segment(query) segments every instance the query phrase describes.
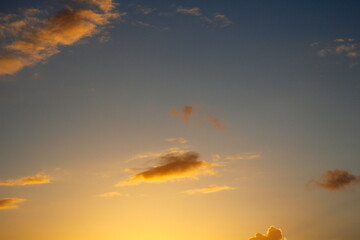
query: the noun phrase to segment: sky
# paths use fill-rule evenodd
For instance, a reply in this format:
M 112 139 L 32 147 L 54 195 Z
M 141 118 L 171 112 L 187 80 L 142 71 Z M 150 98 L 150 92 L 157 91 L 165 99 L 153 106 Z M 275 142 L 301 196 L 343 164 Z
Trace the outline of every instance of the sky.
M 151 0 L 33 0 L 15 0 L 0 4 L 0 239 L 13 240 L 204 240 L 360 240 L 360 169 L 358 140 L 360 136 L 360 45 L 359 18 L 360 2 L 352 0 L 241 0 Z

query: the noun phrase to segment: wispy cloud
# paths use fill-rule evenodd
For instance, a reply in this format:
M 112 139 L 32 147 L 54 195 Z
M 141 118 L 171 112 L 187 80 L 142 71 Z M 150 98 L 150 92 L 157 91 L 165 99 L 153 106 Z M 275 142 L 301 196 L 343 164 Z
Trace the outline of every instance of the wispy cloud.
M 206 187 L 197 189 L 193 189 L 185 191 L 184 193 L 189 194 L 206 194 L 213 193 L 226 190 L 232 190 L 236 188 L 224 185 L 223 186 L 215 185 L 211 185 Z
M 212 24 L 214 24 L 220 27 L 226 27 L 232 24 L 233 22 L 226 16 L 222 13 L 215 13 L 210 17 L 204 15 L 199 7 L 195 7 L 187 8 L 180 6 L 179 5 L 176 9 L 177 14 L 178 13 L 195 16 L 199 18 L 203 21 Z
M 176 138 L 170 138 L 164 139 L 166 140 L 164 141 L 177 143 L 184 144 L 188 143 L 188 140 L 184 138 L 180 137 Z
M 164 155 L 159 158 L 158 164 L 147 169 L 146 170 L 131 176 L 127 179 L 123 181 L 118 183 L 117 186 L 135 185 L 144 182 L 165 182 L 178 179 L 189 178 L 196 179 L 200 175 L 212 175 L 216 172 L 211 168 L 215 166 L 215 164 L 210 163 L 200 160 L 199 159 L 199 154 L 195 152 L 187 151 L 188 152 L 176 153 L 169 153 Z
M 122 16 L 114 11 L 115 6 L 112 0 L 73 0 L 78 4 L 73 7 L 68 7 L 47 18 L 41 18 L 36 15 L 42 10 L 32 10 L 25 11 L 25 16 L 17 17 L 21 19 L 9 17 L 5 18 L 5 23 L 1 23 L 0 37 L 3 43 L 0 47 L 0 75 L 10 75 L 14 74 L 27 66 L 31 66 L 43 61 L 60 51 L 58 47 L 73 45 L 82 38 L 91 36 L 99 32 L 100 27 L 108 23 L 110 19 Z
M 174 147 L 176 148 L 171 148 L 167 150 L 164 152 L 149 152 L 135 155 L 126 161 L 128 162 L 135 160 L 142 159 L 152 158 L 161 157 L 165 156 L 169 154 L 181 154 L 186 152 L 187 151 L 183 150 L 180 148 Z
M 213 16 L 216 23 L 221 27 L 226 27 L 232 24 L 232 21 L 227 17 L 223 14 L 221 13 L 215 13 Z
M 314 183 L 319 186 L 325 189 L 333 191 L 342 190 L 349 186 L 353 185 L 360 184 L 360 176 L 355 175 L 346 170 L 343 170 L 337 169 L 335 170 L 329 170 L 324 173 L 320 179 L 321 180 L 313 180 L 309 183 Z
M 108 192 L 101 194 L 97 195 L 97 197 L 106 198 L 116 197 L 123 196 L 127 197 L 130 195 L 128 194 L 124 194 L 117 192 Z
M 133 25 L 141 27 L 151 28 L 159 31 L 165 31 L 170 29 L 168 27 L 164 27 L 151 24 L 136 20 L 136 21 L 133 22 Z
M 170 115 L 182 120 L 186 123 L 190 122 L 194 115 L 195 120 L 197 120 L 201 122 L 205 122 L 204 121 L 217 129 L 222 131 L 227 129 L 227 126 L 222 123 L 220 118 L 214 116 L 209 114 L 206 114 L 202 107 L 197 106 L 197 108 L 195 111 L 195 106 L 188 105 L 184 105 L 179 111 L 175 108 L 170 109 L 169 113 Z
M 360 57 L 360 46 L 358 42 L 356 42 L 354 38 L 338 38 L 327 44 L 327 46 L 323 46 L 320 42 L 316 42 L 316 44 L 311 44 L 312 47 L 320 47 L 320 48 L 317 52 L 318 55 L 322 57 L 331 56 L 343 56 L 348 58 L 353 59 Z
M 201 12 L 200 8 L 196 7 L 188 8 L 186 8 L 179 6 L 176 8 L 176 12 L 177 12 L 190 15 L 196 16 L 200 16 L 202 15 Z
M 175 109 L 177 108 L 172 108 L 169 112 L 169 114 L 178 118 L 184 121 L 184 122 L 188 122 L 193 114 L 194 114 L 194 108 L 192 106 L 186 105 L 179 110 Z
M 18 208 L 18 204 L 25 201 L 25 199 L 17 198 L 7 198 L 3 199 L 0 199 L 0 210 L 9 209 L 13 209 Z
M 227 128 L 226 126 L 221 123 L 220 119 L 211 115 L 207 115 L 205 119 L 206 119 L 206 121 L 219 130 L 226 130 Z
M 273 226 L 271 226 L 267 231 L 267 233 L 265 234 L 257 233 L 255 237 L 249 238 L 249 240 L 281 240 L 283 239 L 283 235 L 281 229 L 279 229 Z
M 38 175 L 23 177 L 23 178 L 8 180 L 2 181 L 0 182 L 0 186 L 22 186 L 26 185 L 43 184 L 50 183 L 51 181 L 50 177 L 46 175 L 42 174 L 36 174 Z
M 136 11 L 142 14 L 147 15 L 151 14 L 152 13 L 158 9 L 154 8 L 146 7 L 142 5 L 137 4 L 139 5 L 134 6 L 136 7 Z
M 224 158 L 226 160 L 249 160 L 256 159 L 261 157 L 261 154 L 259 153 L 243 153 L 239 154 L 229 155 Z

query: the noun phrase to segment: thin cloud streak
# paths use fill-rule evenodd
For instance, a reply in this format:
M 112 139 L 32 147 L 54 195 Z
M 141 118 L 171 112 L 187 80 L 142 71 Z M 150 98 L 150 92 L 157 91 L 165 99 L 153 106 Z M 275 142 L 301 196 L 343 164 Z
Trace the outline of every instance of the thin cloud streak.
M 226 156 L 224 159 L 227 160 L 249 160 L 256 159 L 261 157 L 261 154 L 259 153 L 241 153 L 243 154 L 238 154 Z
M 164 140 L 167 142 L 172 142 L 181 144 L 185 144 L 188 143 L 188 140 L 184 138 L 180 137 L 176 138 L 168 138 Z
M 0 210 L 11 209 L 13 209 L 18 208 L 18 204 L 23 202 L 27 200 L 20 198 L 3 198 L 5 199 L 0 199 Z
M 106 198 L 117 197 L 121 196 L 125 196 L 126 197 L 130 195 L 128 194 L 124 194 L 117 192 L 108 192 L 101 194 L 97 195 L 97 197 Z
M 224 185 L 223 186 L 215 185 L 210 185 L 208 186 L 203 188 L 195 189 L 188 190 L 184 192 L 184 193 L 192 195 L 193 194 L 206 194 L 218 192 L 226 190 L 233 190 L 236 188 Z
M 42 174 L 36 174 L 38 175 L 24 177 L 22 178 L 9 180 L 3 181 L 0 182 L 0 186 L 22 186 L 29 185 L 42 184 L 46 184 L 51 182 L 51 180 L 49 176 Z
M 220 120 L 220 119 L 211 115 L 209 115 L 206 117 L 206 121 L 216 128 L 216 129 L 221 130 L 222 130 L 222 131 L 227 129 L 227 126 L 223 125 Z

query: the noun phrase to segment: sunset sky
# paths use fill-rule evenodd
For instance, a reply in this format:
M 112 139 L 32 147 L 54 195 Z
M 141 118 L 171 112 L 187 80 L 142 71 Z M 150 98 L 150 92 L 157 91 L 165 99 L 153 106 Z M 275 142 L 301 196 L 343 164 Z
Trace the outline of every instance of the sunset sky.
M 14 0 L 1 2 L 0 16 L 0 240 L 343 240 L 360 240 L 360 107 L 360 2 L 355 0 L 128 0 Z

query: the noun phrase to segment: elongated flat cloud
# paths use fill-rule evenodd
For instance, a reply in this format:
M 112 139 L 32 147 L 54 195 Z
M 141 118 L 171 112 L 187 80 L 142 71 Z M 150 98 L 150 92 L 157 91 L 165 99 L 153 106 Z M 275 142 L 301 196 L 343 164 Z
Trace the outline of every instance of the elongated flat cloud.
M 206 194 L 213 193 L 226 190 L 232 190 L 236 188 L 224 185 L 223 186 L 215 185 L 211 185 L 206 187 L 198 189 L 193 189 L 185 191 L 186 194 Z
M 256 159 L 261 157 L 261 154 L 259 153 L 241 153 L 243 154 L 238 154 L 226 156 L 224 159 L 227 160 L 249 160 Z
M 4 199 L 0 199 L 0 210 L 7 209 L 11 209 L 18 208 L 18 205 L 17 204 L 25 201 L 25 199 L 17 198 L 6 198 Z
M 186 105 L 187 106 L 183 106 L 180 110 L 178 110 L 174 108 L 170 110 L 169 114 L 178 118 L 184 121 L 184 122 L 188 122 L 190 119 L 190 118 L 194 113 L 194 108 L 192 106 Z
M 341 190 L 345 189 L 348 186 L 355 185 L 360 183 L 360 176 L 355 175 L 346 170 L 343 170 L 337 169 L 335 170 L 329 170 L 325 172 L 322 176 L 320 180 L 314 180 L 313 182 L 319 186 L 325 189 L 334 191 Z
M 196 7 L 190 8 L 186 8 L 179 6 L 178 8 L 177 6 L 176 12 L 177 12 L 190 15 L 196 16 L 200 16 L 202 15 L 200 9 L 201 8 Z
M 117 192 L 107 192 L 102 194 L 96 195 L 99 197 L 103 198 L 107 198 L 121 196 L 129 196 L 128 194 L 124 194 Z
M 355 39 L 351 38 L 339 38 L 337 39 L 336 39 L 330 44 L 326 47 L 324 47 L 319 50 L 318 51 L 318 55 L 322 57 L 334 55 L 340 56 L 344 56 L 353 59 L 360 57 L 360 46 L 358 42 L 355 42 Z M 316 46 L 320 45 L 319 41 Z
M 22 186 L 26 185 L 43 184 L 50 183 L 51 181 L 50 177 L 46 175 L 40 174 L 36 174 L 38 175 L 24 177 L 22 178 L 9 180 L 3 181 L 0 182 L 0 186 Z
M 168 138 L 164 140 L 168 142 L 173 142 L 182 144 L 186 144 L 188 141 L 188 140 L 184 138 L 179 137 L 177 138 Z
M 31 66 L 43 61 L 60 51 L 58 47 L 72 45 L 84 37 L 88 37 L 98 33 L 100 27 L 108 23 L 111 18 L 115 18 L 120 16 L 120 14 L 113 12 L 114 4 L 111 0 L 74 0 L 79 4 L 84 6 L 82 7 L 66 8 L 60 11 L 46 19 L 42 19 L 34 16 L 26 16 L 21 20 L 17 20 L 11 21 L 10 17 L 5 24 L 1 24 L 0 38 L 5 43 L 0 46 L 0 75 L 10 75 L 14 74 L 27 66 Z
M 279 229 L 273 226 L 271 226 L 267 231 L 267 233 L 265 235 L 260 233 L 257 233 L 255 237 L 249 238 L 249 240 L 282 240 L 283 238 L 282 231 Z
M 221 123 L 220 119 L 215 117 L 211 115 L 209 115 L 206 117 L 206 121 L 219 130 L 226 130 L 227 128 L 226 126 Z
M 160 157 L 158 164 L 143 171 L 139 173 L 135 174 L 131 176 L 126 180 L 118 183 L 116 186 L 120 186 L 133 185 L 138 184 L 144 182 L 166 182 L 171 180 L 175 180 L 179 179 L 188 178 L 196 179 L 200 175 L 209 175 L 216 174 L 212 168 L 214 164 L 199 160 L 199 153 L 187 151 L 182 153 L 169 153 L 165 155 Z

